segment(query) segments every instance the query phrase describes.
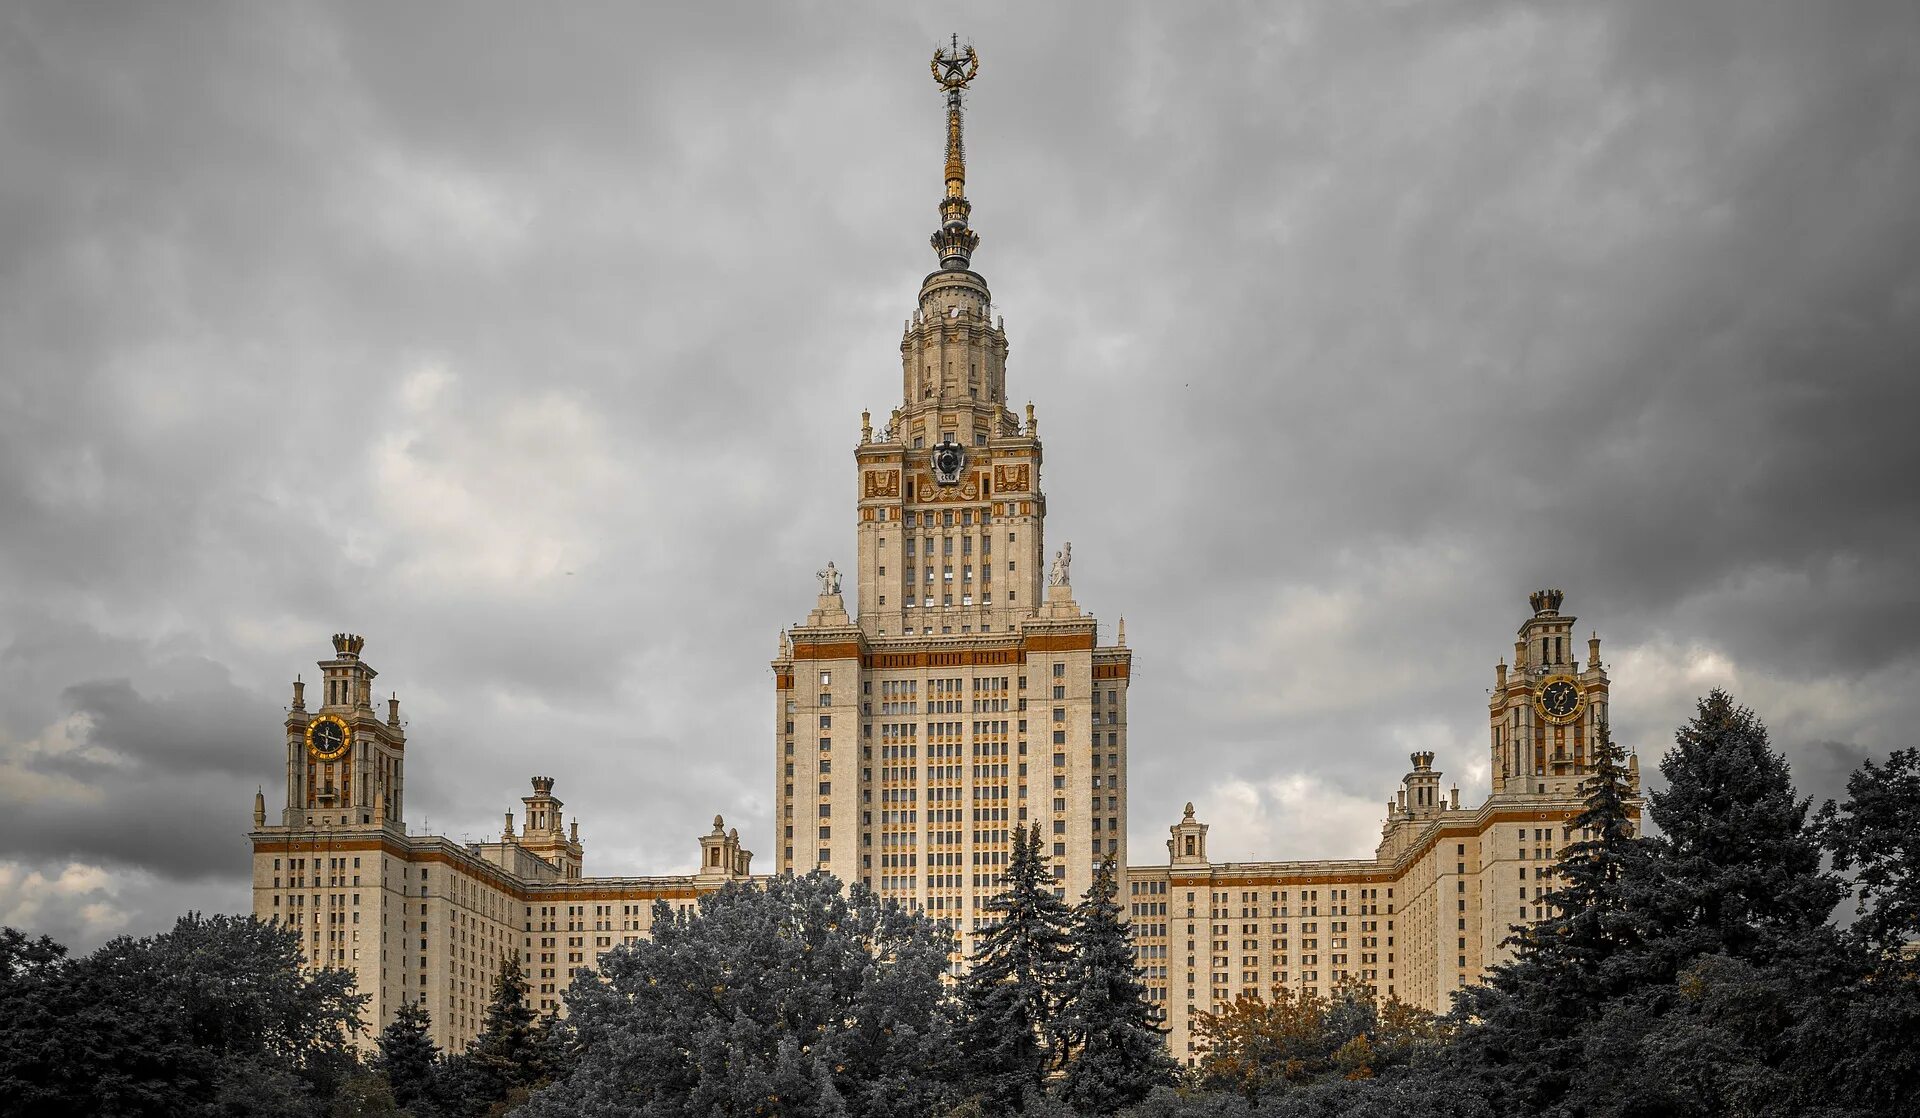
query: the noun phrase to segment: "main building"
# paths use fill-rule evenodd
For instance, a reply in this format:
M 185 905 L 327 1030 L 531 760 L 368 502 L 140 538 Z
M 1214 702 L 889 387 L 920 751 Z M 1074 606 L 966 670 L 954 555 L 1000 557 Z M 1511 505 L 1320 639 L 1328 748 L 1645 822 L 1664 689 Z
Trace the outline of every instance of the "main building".
M 1214 863 L 1193 805 L 1170 829 L 1165 861 L 1132 862 L 1127 845 L 1129 651 L 1121 622 L 1109 643 L 1072 594 L 1070 543 L 1048 555 L 1042 447 L 1032 404 L 1017 414 L 1008 403 L 1008 340 L 985 279 L 970 266 L 978 244 L 965 191 L 963 95 L 979 63 L 955 42 L 932 66 L 946 99 L 945 189 L 933 243 L 940 266 L 923 280 L 900 340 L 901 401 L 878 431 L 865 413 L 855 457 L 856 602 L 851 613 L 831 562 L 806 622 L 781 633 L 774 669 L 774 872 L 826 871 L 926 911 L 957 931 L 963 959 L 992 914 L 1016 828 L 1039 825 L 1060 896 L 1078 897 L 1104 858 L 1121 865 L 1142 967 L 1178 1058 L 1192 1060 L 1194 1015 L 1246 991 L 1327 990 L 1347 976 L 1432 1010 L 1498 960 L 1508 926 L 1535 919 L 1609 700 L 1597 637 L 1581 663 L 1559 590 L 1534 593 L 1508 665 L 1499 665 L 1488 709 L 1492 792 L 1482 804 L 1464 808 L 1422 752 L 1388 802 L 1381 839 L 1371 859 Z M 427 1003 L 439 1044 L 457 1050 L 476 1034 L 502 957 L 518 953 L 539 1009 L 560 1007 L 570 977 L 614 947 L 647 935 L 656 903 L 683 908 L 731 881 L 750 880 L 750 853 L 717 815 L 692 876 L 586 877 L 578 823 L 567 824 L 551 777 L 537 777 L 495 842 L 467 843 L 406 832 L 404 771 L 407 742 L 396 697 L 377 713 L 361 636 L 340 633 L 321 668 L 321 698 L 312 710 L 297 680 L 286 724 L 285 805 L 270 824 L 264 794 L 256 797 L 252 838 L 254 913 L 301 929 L 310 963 L 353 969 L 377 1029 L 407 1000 Z

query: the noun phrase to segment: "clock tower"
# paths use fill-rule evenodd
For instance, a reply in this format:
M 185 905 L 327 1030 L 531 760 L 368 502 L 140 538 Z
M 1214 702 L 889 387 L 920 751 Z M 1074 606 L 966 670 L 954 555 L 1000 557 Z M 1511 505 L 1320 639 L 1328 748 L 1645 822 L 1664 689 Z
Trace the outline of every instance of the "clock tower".
M 365 638 L 344 633 L 332 636 L 335 657 L 320 662 L 322 694 L 317 710 L 308 710 L 305 683 L 296 679 L 286 722 L 287 743 L 286 800 L 282 826 L 299 828 L 320 825 L 389 824 L 398 827 L 403 817 L 405 732 L 400 721 L 397 697 L 387 700 L 384 721 L 372 706 L 372 682 L 378 673 L 360 657 Z
M 1489 706 L 1492 792 L 1499 794 L 1578 795 L 1592 762 L 1592 746 L 1608 716 L 1608 676 L 1600 658 L 1600 643 L 1597 633 L 1588 638 L 1584 663 L 1576 654 L 1573 616 L 1560 613 L 1565 595 L 1558 589 L 1536 591 L 1528 598 L 1533 613 L 1518 629 L 1511 668 L 1503 661 L 1497 665 Z

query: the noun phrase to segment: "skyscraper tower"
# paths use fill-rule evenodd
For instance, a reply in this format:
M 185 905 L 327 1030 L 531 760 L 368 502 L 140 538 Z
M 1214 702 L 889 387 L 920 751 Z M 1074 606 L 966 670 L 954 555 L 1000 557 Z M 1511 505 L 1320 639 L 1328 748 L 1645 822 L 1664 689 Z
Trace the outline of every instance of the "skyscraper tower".
M 979 242 L 965 190 L 964 95 L 979 71 L 978 55 L 955 38 L 931 62 L 946 108 L 944 187 L 933 245 L 940 266 L 923 280 L 900 342 L 902 399 L 878 432 L 864 412 L 856 460 L 856 612 L 849 616 L 834 564 L 820 571 L 820 594 L 806 622 L 782 634 L 776 674 L 776 869 L 803 873 L 818 868 L 921 907 L 962 932 L 963 944 L 993 917 L 983 904 L 999 890 L 1016 828 L 1038 824 L 1060 893 L 1071 898 L 1086 888 L 1100 859 L 1126 864 L 1126 696 L 1132 656 L 1123 644 L 1100 647 L 1095 617 L 1082 612 L 1072 596 L 1070 543 L 1047 558 L 1041 449 L 1032 404 L 1019 416 L 1007 405 L 1007 337 L 984 278 L 970 267 Z

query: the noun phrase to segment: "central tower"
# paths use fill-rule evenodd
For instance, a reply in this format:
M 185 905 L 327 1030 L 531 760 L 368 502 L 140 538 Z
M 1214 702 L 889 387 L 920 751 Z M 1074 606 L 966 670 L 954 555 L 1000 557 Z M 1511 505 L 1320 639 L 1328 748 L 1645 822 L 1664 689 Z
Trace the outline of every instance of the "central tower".
M 924 278 L 900 340 L 901 398 L 879 430 L 864 412 L 856 456 L 856 610 L 849 615 L 834 564 L 820 571 L 820 594 L 806 622 L 782 634 L 776 675 L 776 868 L 803 873 L 819 868 L 923 908 L 961 932 L 963 948 L 992 917 L 983 904 L 1000 889 L 1015 827 L 1038 825 L 1062 896 L 1084 891 L 1101 858 L 1125 867 L 1125 701 L 1131 658 L 1123 643 L 1099 648 L 1096 623 L 1072 598 L 1070 544 L 1047 559 L 1041 449 L 1032 404 L 1021 417 L 1009 408 L 1006 378 L 1008 341 L 986 281 L 970 265 L 979 243 L 965 189 L 964 95 L 979 70 L 978 55 L 954 39 L 931 62 L 946 108 L 944 187 L 932 242 L 940 267 Z

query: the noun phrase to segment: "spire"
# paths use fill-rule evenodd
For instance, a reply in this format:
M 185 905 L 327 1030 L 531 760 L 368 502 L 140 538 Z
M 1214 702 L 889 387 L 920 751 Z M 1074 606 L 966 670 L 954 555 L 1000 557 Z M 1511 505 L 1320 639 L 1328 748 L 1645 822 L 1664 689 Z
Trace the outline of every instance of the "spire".
M 947 95 L 947 136 L 945 170 L 945 193 L 940 206 L 942 224 L 930 241 L 940 257 L 942 270 L 968 271 L 971 256 L 979 241 L 978 235 L 969 228 L 970 204 L 965 196 L 965 167 L 962 122 L 962 92 L 978 73 L 977 54 L 972 46 L 960 48 L 955 34 L 948 50 L 936 50 L 930 66 L 934 79 Z

